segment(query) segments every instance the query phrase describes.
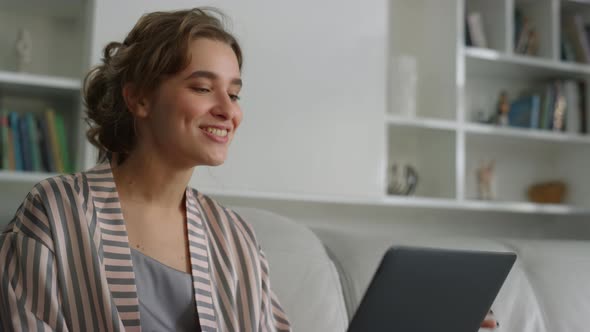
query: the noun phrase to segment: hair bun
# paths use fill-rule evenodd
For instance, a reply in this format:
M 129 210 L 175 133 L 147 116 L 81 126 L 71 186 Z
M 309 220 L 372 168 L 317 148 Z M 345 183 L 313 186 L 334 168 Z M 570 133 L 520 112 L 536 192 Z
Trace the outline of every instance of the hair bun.
M 103 59 L 104 63 L 106 63 L 110 62 L 111 58 L 125 45 L 119 42 L 110 42 L 104 49 Z

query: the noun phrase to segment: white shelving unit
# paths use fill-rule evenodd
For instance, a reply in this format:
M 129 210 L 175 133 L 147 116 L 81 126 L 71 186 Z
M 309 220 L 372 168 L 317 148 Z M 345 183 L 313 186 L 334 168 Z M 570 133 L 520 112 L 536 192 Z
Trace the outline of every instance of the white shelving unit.
M 590 136 L 586 134 L 558 132 L 536 129 L 523 129 L 478 123 L 474 120 L 478 111 L 493 114 L 500 91 L 507 91 L 513 96 L 525 90 L 535 88 L 552 79 L 575 79 L 590 82 L 590 64 L 561 61 L 561 18 L 572 10 L 583 15 L 590 22 L 590 2 L 551 0 L 426 0 L 414 1 L 394 0 L 391 4 L 391 57 L 413 56 L 417 63 L 417 107 L 415 116 L 408 117 L 391 102 L 386 115 L 388 167 L 397 162 L 411 163 L 419 172 L 419 183 L 415 195 L 410 197 L 387 197 L 383 200 L 386 204 L 423 207 L 522 213 L 570 215 L 590 215 L 590 179 L 586 174 L 590 161 Z M 516 54 L 514 43 L 514 15 L 516 7 L 520 9 L 537 29 L 539 36 L 539 50 L 536 56 Z M 565 204 L 536 204 L 528 201 L 526 190 L 531 184 L 553 180 L 562 180 L 569 186 Z M 477 199 L 476 167 L 484 160 L 495 160 L 495 200 L 481 201 Z M 481 13 L 489 49 L 465 46 L 466 14 L 475 11 Z M 590 104 L 588 92 L 586 106 Z
M 88 66 L 89 38 L 89 14 L 92 7 L 89 1 L 77 1 L 57 0 L 50 3 L 44 3 L 27 0 L 21 1 L 8 0 L 0 2 L 0 87 L 0 111 L 39 114 L 48 108 L 52 109 L 64 119 L 66 145 L 74 169 L 81 168 L 81 158 L 84 145 L 80 137 L 84 137 L 81 101 L 82 76 Z M 52 173 L 0 170 L 0 187 L 7 187 L 20 183 L 24 187 L 56 174 Z M 32 44 L 31 61 L 18 71 L 15 45 L 19 29 L 25 29 L 30 33 Z

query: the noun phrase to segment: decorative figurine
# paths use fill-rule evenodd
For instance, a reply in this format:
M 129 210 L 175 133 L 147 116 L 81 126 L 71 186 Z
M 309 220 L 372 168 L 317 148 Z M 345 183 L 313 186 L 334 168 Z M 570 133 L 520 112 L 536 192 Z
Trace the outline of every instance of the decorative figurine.
M 30 32 L 23 28 L 19 28 L 18 34 L 15 46 L 17 58 L 17 71 L 23 71 L 26 65 L 32 63 L 32 40 Z
M 418 181 L 418 175 L 414 167 L 407 165 L 403 165 L 403 171 L 401 170 L 402 164 L 395 163 L 391 167 L 390 179 L 388 187 L 388 194 L 393 195 L 402 195 L 407 196 L 412 195 L 415 191 Z
M 478 199 L 483 200 L 493 200 L 495 195 L 492 187 L 494 178 L 494 160 L 489 162 L 480 162 L 480 165 L 476 172 L 477 178 L 477 183 Z
M 501 126 L 507 126 L 509 125 L 509 121 L 508 114 L 510 110 L 510 105 L 507 92 L 503 91 L 500 94 L 497 107 L 497 114 L 498 116 L 497 120 L 497 124 Z

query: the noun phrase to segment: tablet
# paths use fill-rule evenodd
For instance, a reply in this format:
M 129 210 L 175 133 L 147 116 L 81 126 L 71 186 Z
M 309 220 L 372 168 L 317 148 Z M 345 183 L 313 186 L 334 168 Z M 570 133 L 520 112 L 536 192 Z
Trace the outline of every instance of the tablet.
M 454 250 L 407 247 L 392 247 L 385 254 L 348 328 L 348 332 L 376 332 L 380 331 L 409 332 L 415 331 L 426 332 L 477 332 L 514 263 L 516 258 L 515 253 Z

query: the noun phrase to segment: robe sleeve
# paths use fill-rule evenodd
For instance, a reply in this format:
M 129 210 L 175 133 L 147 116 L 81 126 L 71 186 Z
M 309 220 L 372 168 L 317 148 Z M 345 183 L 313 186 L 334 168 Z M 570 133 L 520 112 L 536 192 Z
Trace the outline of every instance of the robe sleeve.
M 260 261 L 261 265 L 262 287 L 261 315 L 260 330 L 262 332 L 286 332 L 291 331 L 290 323 L 276 296 L 270 287 L 269 266 L 265 255 L 263 251 L 259 249 Z
M 0 235 L 0 331 L 68 331 L 61 308 L 56 271 L 56 264 L 51 237 L 51 233 L 46 212 L 38 197 L 30 193 L 18 210 L 14 217 Z

